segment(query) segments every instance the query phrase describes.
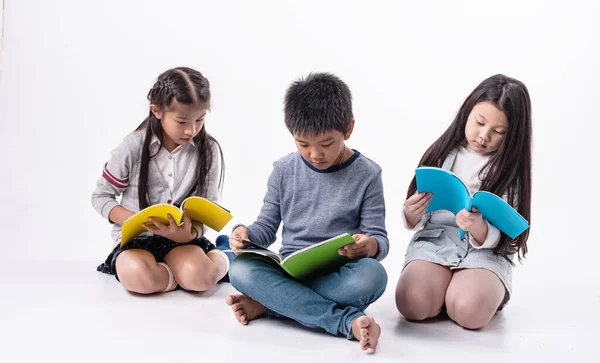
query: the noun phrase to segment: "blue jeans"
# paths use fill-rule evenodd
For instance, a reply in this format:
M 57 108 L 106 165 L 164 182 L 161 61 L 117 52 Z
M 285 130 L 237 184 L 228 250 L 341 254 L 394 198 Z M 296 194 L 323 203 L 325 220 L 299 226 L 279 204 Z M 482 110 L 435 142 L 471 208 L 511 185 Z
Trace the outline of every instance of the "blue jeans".
M 387 283 L 387 272 L 377 260 L 369 258 L 360 259 L 347 263 L 337 271 L 300 283 L 289 276 L 270 258 L 252 253 L 238 255 L 232 263 L 229 275 L 232 286 L 245 295 L 262 304 L 265 309 L 265 316 L 273 318 L 289 318 L 309 328 L 321 328 L 333 335 L 341 335 L 353 339 L 351 328 L 353 321 L 357 318 L 365 315 L 364 310 L 384 293 Z

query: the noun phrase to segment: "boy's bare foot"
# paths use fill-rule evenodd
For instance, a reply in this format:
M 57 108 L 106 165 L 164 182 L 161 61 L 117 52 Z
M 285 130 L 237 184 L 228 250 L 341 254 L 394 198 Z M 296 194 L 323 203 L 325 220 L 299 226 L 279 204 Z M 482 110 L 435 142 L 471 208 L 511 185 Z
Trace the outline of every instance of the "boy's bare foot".
M 380 327 L 375 321 L 373 317 L 369 316 L 361 316 L 353 321 L 352 326 L 352 333 L 355 338 L 360 342 L 361 349 L 369 353 L 374 353 L 376 348 L 381 331 Z
M 249 321 L 256 319 L 264 313 L 264 309 L 263 305 L 252 299 L 244 295 L 231 295 L 226 297 L 226 301 L 227 305 L 231 306 L 234 313 L 238 321 L 243 325 L 247 325 Z

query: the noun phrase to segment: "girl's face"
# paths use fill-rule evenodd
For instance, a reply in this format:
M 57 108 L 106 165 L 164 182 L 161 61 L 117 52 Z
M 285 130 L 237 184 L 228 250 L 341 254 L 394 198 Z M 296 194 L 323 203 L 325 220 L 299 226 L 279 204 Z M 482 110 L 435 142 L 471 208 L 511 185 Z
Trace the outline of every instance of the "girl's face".
M 504 112 L 499 110 L 496 106 L 489 102 L 480 102 L 474 106 L 468 117 L 465 132 L 465 136 L 467 140 L 469 148 L 475 152 L 482 155 L 492 153 L 498 150 L 505 138 L 508 128 L 508 121 Z
M 163 146 L 171 153 L 177 146 L 192 142 L 194 137 L 202 130 L 207 111 L 205 108 L 193 105 L 183 105 L 174 100 L 171 105 L 170 110 L 166 111 L 161 111 L 154 105 L 150 106 L 153 113 L 161 122 L 164 134 Z

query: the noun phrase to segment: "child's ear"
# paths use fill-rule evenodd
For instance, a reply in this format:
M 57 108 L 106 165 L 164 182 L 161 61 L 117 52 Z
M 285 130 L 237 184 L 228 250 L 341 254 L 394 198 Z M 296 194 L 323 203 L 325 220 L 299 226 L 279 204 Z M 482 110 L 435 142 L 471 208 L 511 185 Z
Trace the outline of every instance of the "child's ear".
M 156 118 L 160 120 L 162 116 L 162 112 L 160 110 L 156 105 L 152 104 L 150 106 L 151 113 L 152 112 Z
M 355 124 L 355 120 L 352 120 L 349 126 L 348 130 L 344 135 L 344 140 L 348 140 L 350 137 L 353 131 L 354 126 Z

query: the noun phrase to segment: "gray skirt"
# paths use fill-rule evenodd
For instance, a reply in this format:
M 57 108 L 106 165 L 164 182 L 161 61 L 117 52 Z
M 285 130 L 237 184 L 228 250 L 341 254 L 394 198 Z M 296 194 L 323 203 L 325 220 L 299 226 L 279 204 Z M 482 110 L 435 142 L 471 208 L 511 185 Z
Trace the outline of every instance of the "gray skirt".
M 459 228 L 454 226 L 426 223 L 422 229 L 415 233 L 407 248 L 403 269 L 411 262 L 417 260 L 422 260 L 448 267 L 452 270 L 460 269 L 481 268 L 492 272 L 501 280 L 505 288 L 505 297 L 500 307 L 502 307 L 509 301 L 512 291 L 512 276 L 513 268 L 509 262 L 501 256 L 494 255 L 492 249 L 477 249 L 471 246 L 468 240 L 460 240 L 459 235 Z

